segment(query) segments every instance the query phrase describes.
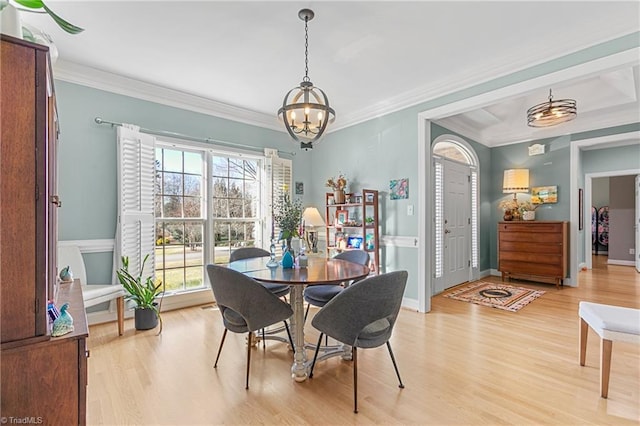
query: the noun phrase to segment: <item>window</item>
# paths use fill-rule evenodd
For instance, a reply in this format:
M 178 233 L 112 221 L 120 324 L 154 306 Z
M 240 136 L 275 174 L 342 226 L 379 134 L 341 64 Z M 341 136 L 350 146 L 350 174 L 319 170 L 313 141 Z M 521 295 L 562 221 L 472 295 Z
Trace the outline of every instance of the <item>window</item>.
M 205 157 L 204 152 L 194 152 L 172 147 L 164 147 L 158 143 L 156 148 L 155 215 L 155 269 L 156 277 L 162 280 L 166 287 L 167 292 L 187 290 L 204 287 L 204 250 L 205 210 L 203 205 L 204 195 L 204 181 Z
M 260 165 L 258 160 L 227 157 L 228 156 L 212 155 L 212 167 L 213 189 L 212 193 L 213 209 L 212 215 L 215 247 L 215 263 L 227 263 L 232 250 L 238 247 L 255 246 L 258 232 L 261 228 L 259 212 L 260 200 Z
M 291 160 L 278 158 L 276 150 L 265 150 L 265 155 L 231 152 L 213 148 L 209 145 L 183 141 L 161 141 L 131 125 L 124 125 L 118 129 L 118 167 L 119 219 L 116 237 L 116 256 L 128 255 L 132 271 L 137 271 L 144 256 L 149 255 L 145 273 L 162 280 L 168 293 L 178 293 L 206 287 L 204 267 L 207 263 L 227 263 L 231 251 L 238 247 L 248 246 L 267 247 L 272 228 L 271 213 L 271 198 L 291 188 Z

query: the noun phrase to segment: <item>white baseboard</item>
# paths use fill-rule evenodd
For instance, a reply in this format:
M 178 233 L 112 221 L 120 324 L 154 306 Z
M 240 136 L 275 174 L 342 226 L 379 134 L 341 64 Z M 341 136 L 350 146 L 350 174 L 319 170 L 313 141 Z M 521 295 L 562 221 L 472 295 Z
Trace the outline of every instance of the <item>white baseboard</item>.
M 403 298 L 402 301 L 402 305 L 401 303 L 402 308 L 411 309 L 409 310 L 419 311 L 419 305 L 418 300 L 414 299 L 407 298 Z
M 212 290 L 208 289 L 204 289 L 187 293 L 175 295 L 169 295 L 165 297 L 162 303 L 162 312 L 195 306 L 214 302 Z M 109 309 L 100 311 L 92 312 L 87 314 L 87 319 L 89 326 L 109 322 L 115 322 L 118 318 L 115 310 Z M 133 309 L 127 309 L 125 312 L 125 319 L 133 318 Z
M 635 262 L 633 261 L 626 260 L 622 260 L 608 259 L 607 264 L 612 265 L 631 266 L 635 266 Z

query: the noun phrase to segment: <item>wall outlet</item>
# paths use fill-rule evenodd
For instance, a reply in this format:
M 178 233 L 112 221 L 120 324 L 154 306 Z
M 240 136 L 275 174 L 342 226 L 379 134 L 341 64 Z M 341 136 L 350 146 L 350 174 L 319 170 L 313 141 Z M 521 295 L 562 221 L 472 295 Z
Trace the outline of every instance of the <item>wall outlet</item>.
M 634 248 L 630 248 L 629 250 L 629 254 L 632 255 L 636 254 L 635 253 L 635 249 Z
M 414 212 L 414 206 L 412 205 L 408 205 L 407 208 L 407 215 L 409 216 L 413 216 Z

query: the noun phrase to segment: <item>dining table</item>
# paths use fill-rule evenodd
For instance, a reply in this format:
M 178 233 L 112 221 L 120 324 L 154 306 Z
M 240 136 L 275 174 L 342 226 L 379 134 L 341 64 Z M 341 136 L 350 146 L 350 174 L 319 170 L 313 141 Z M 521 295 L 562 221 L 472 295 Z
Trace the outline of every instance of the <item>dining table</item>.
M 279 263 L 277 267 L 268 267 L 269 256 L 236 260 L 229 263 L 228 267 L 261 282 L 285 284 L 290 285 L 290 303 L 292 307 L 293 314 L 290 320 L 293 344 L 294 358 L 291 369 L 292 377 L 297 383 L 307 380 L 309 364 L 306 352 L 304 332 L 304 304 L 303 295 L 304 287 L 309 285 L 332 284 L 338 285 L 344 282 L 361 279 L 369 275 L 370 271 L 368 267 L 363 265 L 338 259 L 327 259 L 323 257 L 309 257 L 307 267 L 284 268 Z

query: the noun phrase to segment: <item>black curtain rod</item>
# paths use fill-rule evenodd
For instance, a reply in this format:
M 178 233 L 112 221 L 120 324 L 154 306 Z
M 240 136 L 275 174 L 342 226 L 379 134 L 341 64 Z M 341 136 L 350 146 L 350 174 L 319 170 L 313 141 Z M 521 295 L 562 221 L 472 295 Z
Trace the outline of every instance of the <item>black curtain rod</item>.
M 141 127 L 139 132 L 161 136 L 175 137 L 199 142 L 221 144 L 226 146 L 243 148 L 255 151 L 261 151 L 262 149 L 254 146 L 219 140 L 207 137 L 206 138 L 200 137 L 196 137 L 180 133 L 168 131 L 147 129 Z M 123 126 L 123 123 L 119 123 L 105 120 L 97 116 L 94 120 L 97 124 L 107 124 L 113 126 Z M 295 156 L 296 152 L 290 152 L 278 150 L 278 154 L 285 154 Z

